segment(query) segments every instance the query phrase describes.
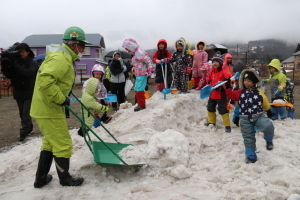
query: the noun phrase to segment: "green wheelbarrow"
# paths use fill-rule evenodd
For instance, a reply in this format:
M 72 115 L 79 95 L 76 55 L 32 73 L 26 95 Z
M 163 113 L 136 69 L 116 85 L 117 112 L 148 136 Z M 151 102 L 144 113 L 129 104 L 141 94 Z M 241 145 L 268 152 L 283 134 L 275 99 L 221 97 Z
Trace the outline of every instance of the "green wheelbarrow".
M 101 127 L 114 139 L 116 143 L 111 143 L 105 142 L 89 127 L 88 127 L 84 121 L 84 117 L 83 112 L 84 108 L 91 116 L 94 116 L 88 108 L 86 108 L 84 104 L 72 93 L 71 93 L 74 98 L 81 104 L 82 114 L 82 118 L 79 117 L 70 107 L 66 105 L 65 107 L 81 122 L 83 131 L 84 139 L 87 145 L 92 153 L 94 157 L 94 161 L 101 166 L 105 167 L 118 166 L 141 166 L 145 164 L 146 163 L 136 163 L 132 164 L 132 163 L 129 164 L 124 161 L 122 157 L 122 156 L 118 154 L 125 148 L 129 146 L 132 146 L 132 144 L 123 144 L 117 141 L 117 140 L 105 127 L 102 123 L 103 122 L 99 122 Z M 91 138 L 90 134 L 92 134 L 99 140 L 94 142 Z M 94 117 L 95 120 L 99 120 L 98 119 Z

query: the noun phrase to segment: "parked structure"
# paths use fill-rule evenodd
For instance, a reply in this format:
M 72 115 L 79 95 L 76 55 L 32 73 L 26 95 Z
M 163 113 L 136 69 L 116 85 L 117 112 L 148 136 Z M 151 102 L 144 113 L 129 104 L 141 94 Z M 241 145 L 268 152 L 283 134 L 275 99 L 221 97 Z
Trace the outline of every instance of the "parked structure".
M 88 79 L 90 76 L 91 71 L 93 66 L 97 63 L 95 59 L 103 59 L 103 52 L 105 49 L 105 45 L 103 36 L 99 34 L 86 34 L 86 39 L 92 44 L 87 44 L 83 53 L 83 55 L 80 61 L 76 62 L 76 78 L 75 83 L 80 83 L 86 79 Z M 40 54 L 45 54 L 46 52 L 46 45 L 55 44 L 60 44 L 63 42 L 62 39 L 63 35 L 61 34 L 43 34 L 41 35 L 31 35 L 25 38 L 22 42 L 28 44 L 35 55 L 36 56 Z

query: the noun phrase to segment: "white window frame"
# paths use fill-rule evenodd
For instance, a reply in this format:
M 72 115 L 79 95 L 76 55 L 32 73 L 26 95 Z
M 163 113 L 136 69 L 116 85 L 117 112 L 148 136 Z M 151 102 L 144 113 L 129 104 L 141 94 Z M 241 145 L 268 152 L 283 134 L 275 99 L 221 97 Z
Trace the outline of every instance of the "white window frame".
M 96 48 L 95 51 L 96 58 L 100 59 L 101 57 L 101 55 L 102 53 L 100 48 Z
M 35 56 L 37 56 L 37 49 L 31 49 Z
M 76 73 L 79 74 L 81 73 L 80 69 L 81 71 L 82 69 L 82 74 L 85 74 L 87 71 L 87 65 L 85 64 L 80 64 L 76 65 Z
M 82 55 L 90 55 L 90 47 L 85 47 L 84 52 L 83 51 Z

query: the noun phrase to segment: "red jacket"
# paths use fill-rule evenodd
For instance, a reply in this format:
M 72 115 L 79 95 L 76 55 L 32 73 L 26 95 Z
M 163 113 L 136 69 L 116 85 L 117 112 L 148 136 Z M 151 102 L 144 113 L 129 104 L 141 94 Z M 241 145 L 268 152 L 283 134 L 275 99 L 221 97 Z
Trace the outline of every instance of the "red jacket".
M 166 40 L 162 39 L 160 39 L 157 44 L 157 48 L 159 49 L 158 47 L 160 43 L 163 43 L 165 47 L 164 50 L 160 51 L 162 50 L 159 50 L 155 52 L 154 53 L 152 59 L 152 60 L 155 64 L 157 59 L 160 60 L 166 58 L 171 58 L 172 55 L 171 52 L 167 50 L 167 44 Z
M 218 68 L 213 67 L 213 68 L 209 74 L 208 77 L 208 82 L 211 86 L 215 86 L 219 81 L 223 81 L 228 78 L 231 78 L 232 75 L 227 71 L 222 70 L 222 67 Z M 211 92 L 210 97 L 212 99 L 221 99 L 221 91 L 216 89 Z M 221 85 L 220 87 L 222 87 Z
M 223 69 L 223 70 L 227 71 L 233 75 L 234 74 L 233 71 L 233 66 L 232 65 L 227 63 L 227 59 L 228 57 L 232 57 L 233 56 L 227 53 L 224 58 L 224 62 L 222 67 Z

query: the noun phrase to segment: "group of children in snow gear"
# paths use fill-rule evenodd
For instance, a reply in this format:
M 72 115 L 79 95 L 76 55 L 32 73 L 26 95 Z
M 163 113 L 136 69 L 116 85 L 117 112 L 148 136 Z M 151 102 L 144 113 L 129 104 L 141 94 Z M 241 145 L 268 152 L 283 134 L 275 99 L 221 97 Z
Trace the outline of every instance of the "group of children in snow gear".
M 158 90 L 162 90 L 165 86 L 161 84 L 163 80 L 161 78 L 162 70 L 167 67 L 168 74 L 174 73 L 174 85 L 182 93 L 188 93 L 187 82 L 192 71 L 195 89 L 200 89 L 206 84 L 214 85 L 220 81 L 227 80 L 226 84 L 211 92 L 207 105 L 208 119 L 207 126 L 216 124 L 216 106 L 222 117 L 226 132 L 231 132 L 228 110 L 226 106 L 228 98 L 239 103 L 239 122 L 244 140 L 247 163 L 257 162 L 254 126 L 263 132 L 267 150 L 273 150 L 274 127 L 269 118 L 278 119 L 278 114 L 282 120 L 286 117 L 281 108 L 272 105 L 272 111 L 264 92 L 259 89 L 261 81 L 257 73 L 249 68 L 241 71 L 238 87 L 233 88 L 230 79 L 233 73 L 231 63 L 227 62 L 224 66 L 222 57 L 218 52 L 212 59 L 212 69 L 209 69 L 209 65 L 205 66 L 207 62 L 207 55 L 204 51 L 205 43 L 202 39 L 196 45 L 196 49 L 192 52 L 183 38 L 179 38 L 175 43 L 176 51 L 171 55 L 167 48 L 167 43 L 164 39 L 158 42 L 158 50 L 152 60 L 157 64 L 156 71 L 158 76 L 156 80 Z M 69 173 L 70 160 L 73 145 L 67 126 L 65 118 L 65 108 L 71 104 L 68 95 L 71 91 L 74 79 L 74 73 L 73 62 L 79 59 L 79 55 L 83 52 L 86 43 L 84 31 L 77 27 L 69 27 L 63 35 L 64 44 L 51 46 L 53 51 L 47 53 L 46 59 L 37 74 L 30 114 L 36 121 L 43 135 L 41 150 L 34 187 L 40 188 L 48 184 L 53 178 L 49 173 L 53 158 L 55 160 L 58 177 L 61 185 L 66 186 L 80 186 L 85 179 L 72 177 Z M 146 103 L 144 93 L 148 78 L 153 72 L 151 59 L 145 51 L 140 48 L 134 39 L 129 38 L 124 41 L 122 46 L 133 57 L 131 62 L 136 79 L 134 89 L 138 105 L 134 108 L 135 112 L 145 109 Z M 103 98 L 108 94 L 104 85 L 105 71 L 101 65 L 94 65 L 92 72 L 92 77 L 84 83 L 83 88 L 82 103 L 94 114 L 101 115 L 102 122 L 108 123 L 111 117 L 106 116 L 111 107 Z M 286 85 L 286 79 L 280 71 L 280 62 L 276 58 L 269 63 L 271 74 L 270 79 L 265 81 L 271 83 L 272 100 L 283 99 L 286 88 L 289 92 L 287 98 L 293 104 L 293 84 Z M 111 90 L 119 94 L 118 102 L 120 103 L 125 99 L 122 93 L 123 83 L 126 78 L 125 73 L 126 67 L 116 53 L 109 67 L 111 86 Z M 84 111 L 85 121 L 90 128 L 93 123 L 93 117 Z M 87 131 L 81 128 L 78 133 L 82 135 Z M 230 60 L 231 55 L 227 55 L 225 59 Z M 207 76 L 207 80 L 202 80 L 203 76 Z M 263 114 L 266 110 L 268 118 Z M 169 87 L 171 83 L 169 79 L 168 83 Z M 193 57 L 195 62 L 193 65 Z

